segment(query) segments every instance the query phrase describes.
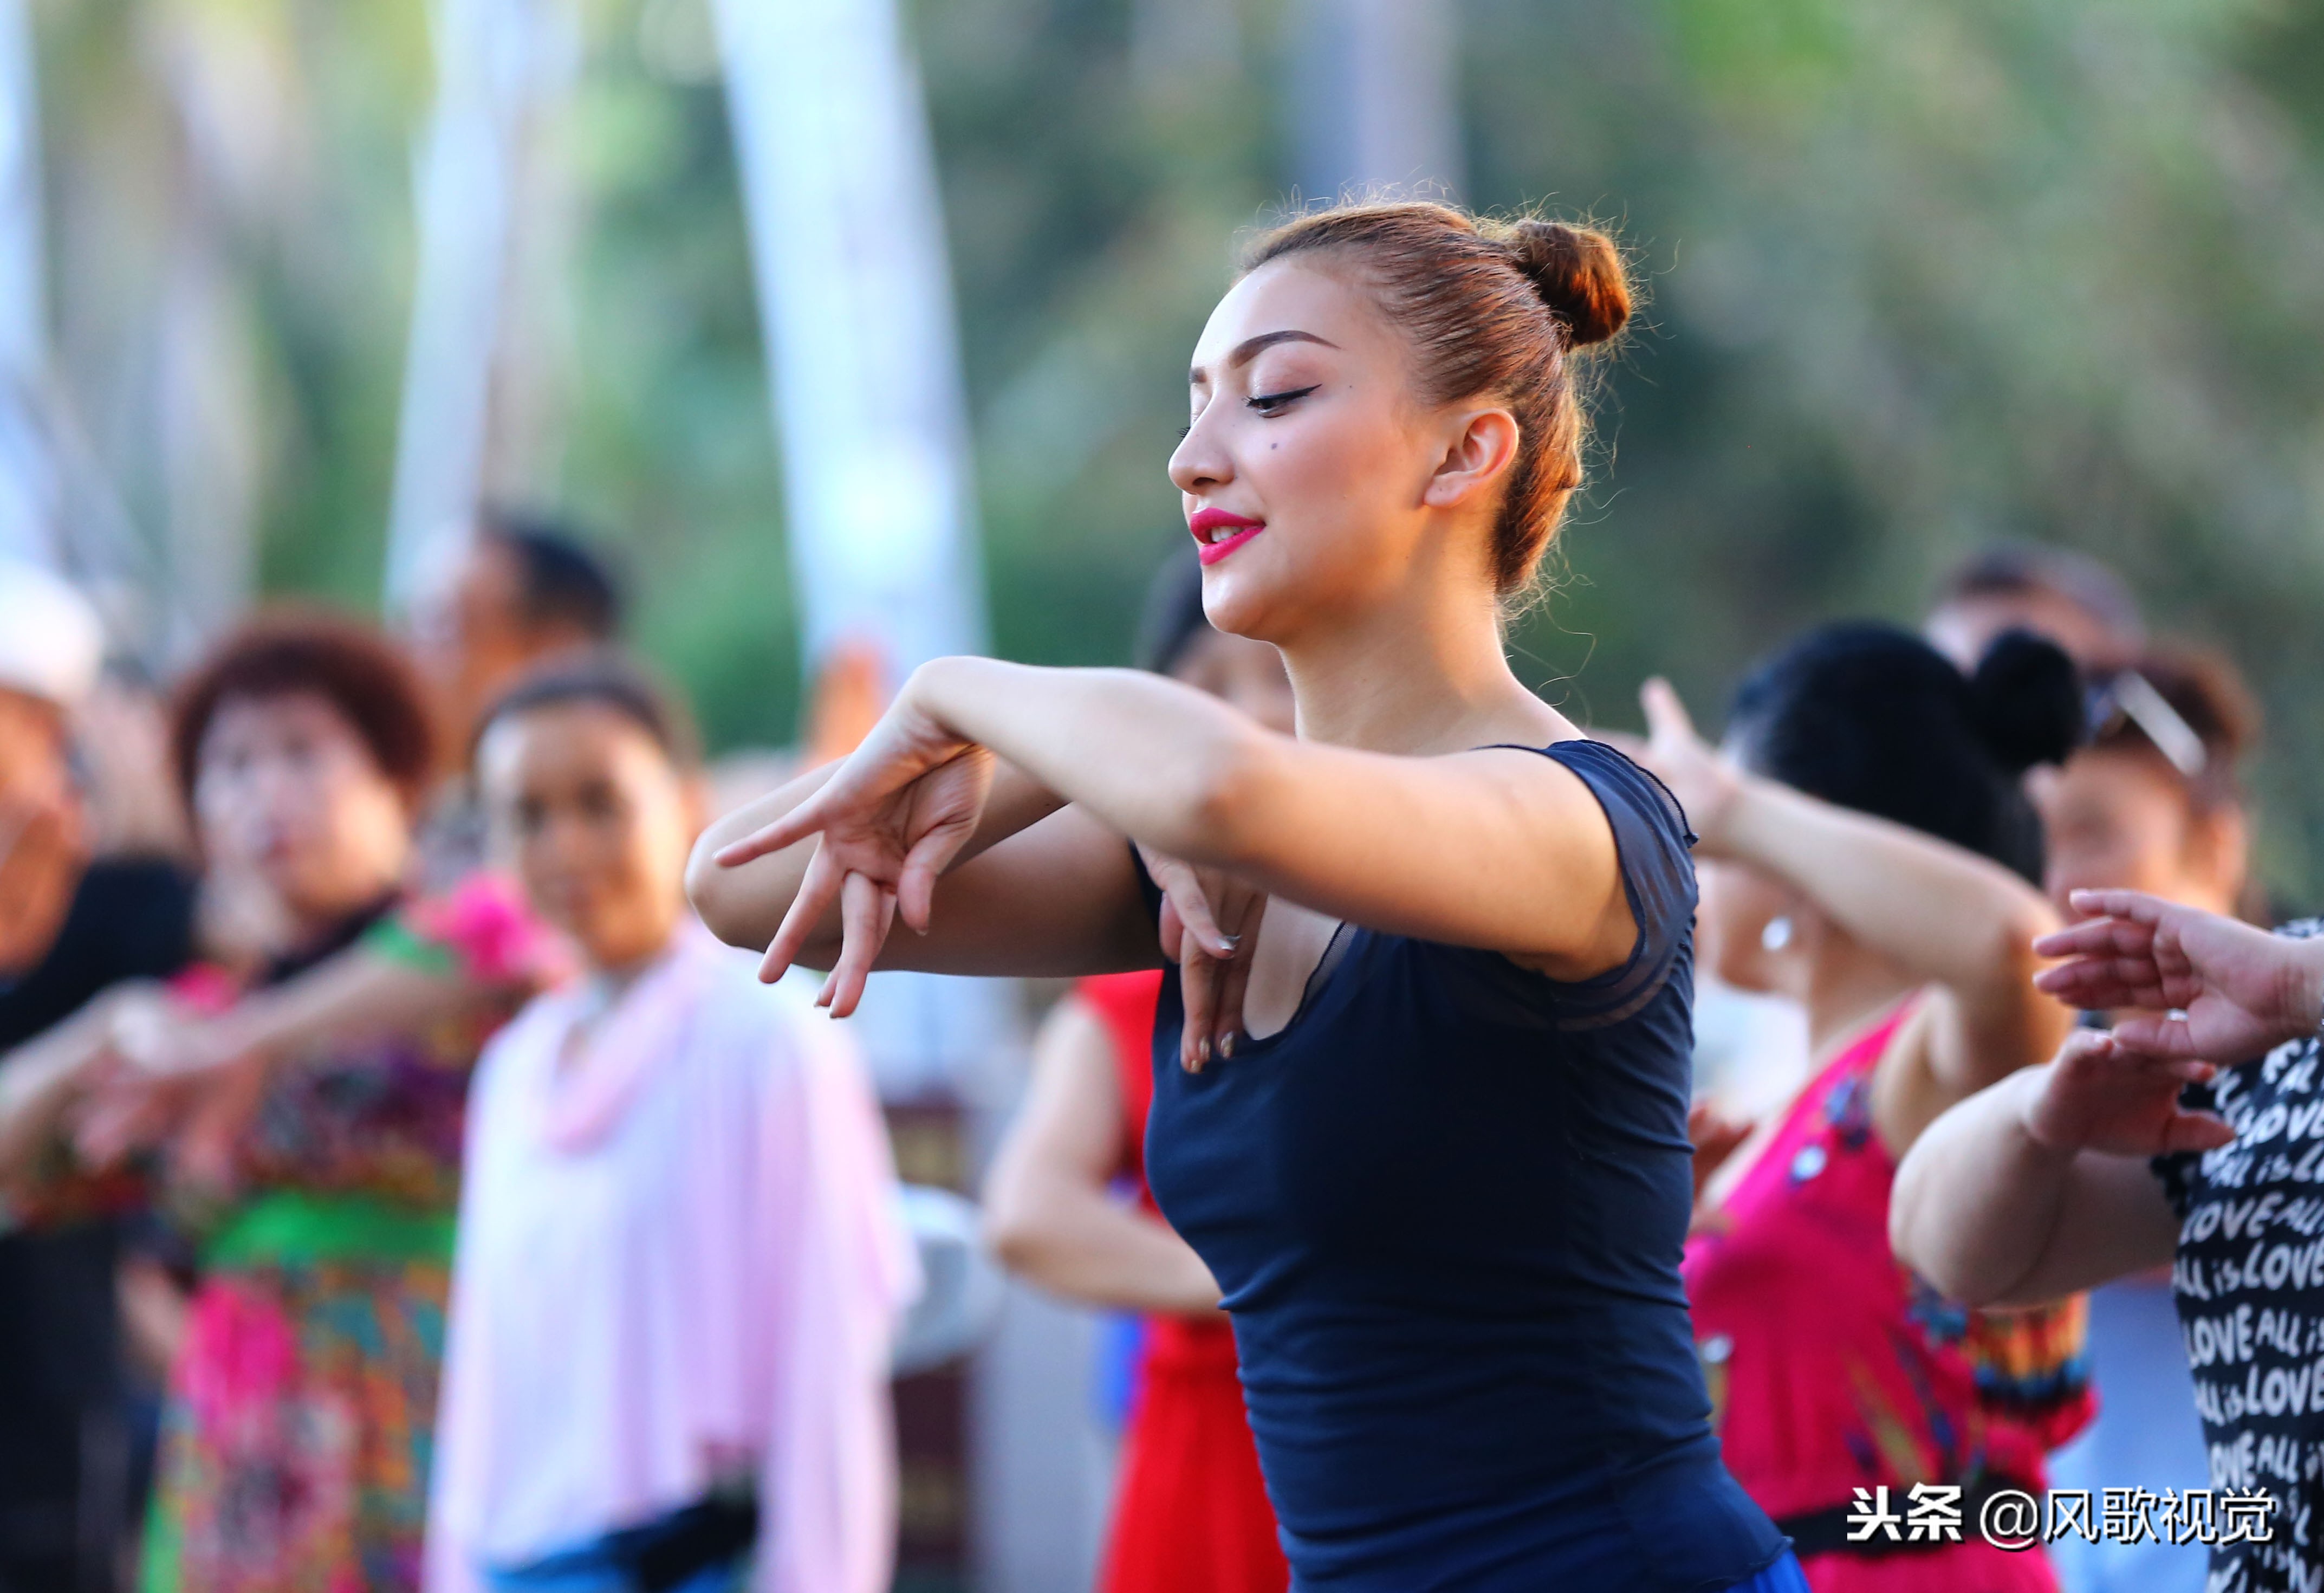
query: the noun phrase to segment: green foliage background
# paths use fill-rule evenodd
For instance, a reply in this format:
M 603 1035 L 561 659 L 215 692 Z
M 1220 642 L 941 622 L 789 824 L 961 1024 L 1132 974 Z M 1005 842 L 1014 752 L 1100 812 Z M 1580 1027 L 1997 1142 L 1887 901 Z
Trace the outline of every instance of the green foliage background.
M 2262 687 L 2273 739 L 2258 774 L 2267 875 L 2292 901 L 2324 899 L 2324 0 L 1464 0 L 1462 96 L 1471 201 L 1591 213 L 1618 227 L 1652 294 L 1642 328 L 1605 375 L 1599 468 L 1565 537 L 1563 586 L 1513 638 L 1526 671 L 1587 718 L 1625 723 L 1638 680 L 1662 671 L 1711 713 L 1748 660 L 1803 625 L 1841 613 L 1914 618 L 1940 570 L 1995 535 L 2059 541 L 2116 561 L 2164 628 L 2225 644 Z M 1141 584 L 1180 531 L 1162 466 L 1183 410 L 1182 358 L 1225 276 L 1233 236 L 1286 200 L 1283 19 L 1266 0 L 1242 5 L 1239 56 L 1176 75 L 1140 64 L 1130 0 L 946 0 L 912 14 L 937 144 L 975 431 L 994 645 L 1006 655 L 1056 663 L 1120 661 Z M 644 598 L 640 640 L 693 688 L 717 743 L 781 741 L 795 725 L 799 680 L 779 541 L 779 476 L 722 99 L 668 42 L 700 34 L 696 0 L 583 0 L 576 94 L 558 129 L 571 218 L 548 362 L 557 434 L 515 484 L 622 543 Z M 188 135 L 157 84 L 155 40 L 173 28 L 264 39 L 300 88 L 300 181 L 236 208 L 227 221 L 264 403 L 263 577 L 269 587 L 374 599 L 410 275 L 410 144 L 428 95 L 427 35 L 418 0 L 49 0 L 39 13 L 58 291 L 74 378 L 92 394 L 127 389 L 106 335 L 147 282 L 133 263 Z M 97 402 L 98 442 L 139 498 L 138 425 Z

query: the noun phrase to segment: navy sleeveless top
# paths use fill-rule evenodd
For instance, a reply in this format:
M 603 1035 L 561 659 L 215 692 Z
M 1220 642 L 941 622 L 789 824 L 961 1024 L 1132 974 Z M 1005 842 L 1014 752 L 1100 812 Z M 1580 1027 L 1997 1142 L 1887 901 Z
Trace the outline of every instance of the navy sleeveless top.
M 1176 1062 L 1183 1004 L 1175 968 L 1167 973 L 1153 1044 L 1156 1087 L 1146 1151 L 1148 1183 L 1167 1218 L 1213 1269 L 1232 1317 L 1248 1410 L 1297 1588 L 1532 1593 L 1553 1588 L 1684 1593 L 1729 1588 L 1781 1558 L 1785 1542 L 1722 1466 L 1679 1273 L 1692 1193 L 1690 1142 L 1692 873 L 1683 815 L 1660 783 L 1606 745 L 1577 739 L 1538 749 L 1584 780 L 1610 818 L 1638 942 L 1626 965 L 1582 983 L 1558 983 L 1489 951 L 1343 927 L 1285 1029 L 1189 1075 Z

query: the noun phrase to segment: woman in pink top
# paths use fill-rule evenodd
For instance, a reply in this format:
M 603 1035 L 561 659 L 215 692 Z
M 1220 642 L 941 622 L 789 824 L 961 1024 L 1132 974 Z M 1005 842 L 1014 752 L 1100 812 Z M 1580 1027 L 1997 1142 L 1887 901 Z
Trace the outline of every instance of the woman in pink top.
M 2008 635 L 1969 679 L 1918 640 L 1886 625 L 1850 625 L 1814 632 L 1746 681 L 1723 758 L 1698 740 L 1667 686 L 1648 688 L 1653 764 L 1679 794 L 1701 838 L 1704 954 L 1723 979 L 1803 1002 L 1819 1065 L 1787 1109 L 1749 1135 L 1707 1183 L 1684 1270 L 1726 1463 L 1794 1542 L 1817 1593 L 2034 1593 L 2056 1587 L 2040 1551 L 2009 1553 L 1979 1539 L 1978 1507 L 1996 1487 L 2040 1488 L 2043 1454 L 2086 1418 L 2075 1316 L 1980 1320 L 1941 1298 L 1896 1263 L 1886 1243 L 1888 1196 L 1895 1162 L 1935 1114 L 1993 1079 L 2049 1056 L 2071 1023 L 2068 1009 L 2033 990 L 2031 941 L 2054 922 L 2040 890 L 2040 830 L 2019 783 L 2026 767 L 2063 757 L 2080 733 L 2082 706 L 2070 663 L 2049 644 Z M 1913 1526 L 1941 1519 L 1941 1501 L 1959 1507 L 1960 1541 Z M 1896 1526 L 1862 1526 L 1877 1515 L 1883 1500 Z
M 476 761 L 495 836 L 539 913 L 576 942 L 586 976 L 534 1000 L 488 1046 L 472 1094 L 427 1548 L 428 1593 L 724 1593 L 748 1581 L 762 1593 L 886 1593 L 892 1554 L 896 1486 L 888 1393 L 890 1340 L 917 1271 L 896 1214 L 890 1153 L 864 1073 L 843 1033 L 807 1017 L 805 997 L 757 984 L 751 959 L 717 945 L 685 909 L 680 873 L 696 827 L 686 736 L 656 692 L 620 666 L 586 662 L 521 683 L 487 718 Z

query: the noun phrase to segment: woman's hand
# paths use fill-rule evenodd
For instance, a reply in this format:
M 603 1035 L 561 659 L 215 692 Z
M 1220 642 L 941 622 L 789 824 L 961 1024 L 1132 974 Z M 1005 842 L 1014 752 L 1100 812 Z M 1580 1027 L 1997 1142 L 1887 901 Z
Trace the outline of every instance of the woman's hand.
M 1185 1015 L 1181 1041 L 1181 1064 L 1187 1071 L 1198 1073 L 1214 1053 L 1230 1057 L 1240 1030 L 1242 1002 L 1268 899 L 1265 894 L 1232 875 L 1190 865 L 1140 845 L 1139 849 L 1149 874 L 1165 895 L 1158 925 L 1163 955 L 1180 965 Z
M 2233 1064 L 2316 1031 L 2324 1014 L 2324 940 L 2286 939 L 2236 921 L 2130 891 L 2076 891 L 2070 903 L 2086 920 L 2036 941 L 2037 953 L 2072 959 L 2038 974 L 2035 982 L 2043 990 L 2083 1009 L 2142 1009 L 2116 1026 L 2117 1038 L 2157 1056 Z
M 1727 1232 L 1732 1220 L 1705 1203 L 1705 1191 L 1715 1173 L 1755 1132 L 1753 1124 L 1725 1117 L 1707 1100 L 1692 1105 L 1686 1124 L 1692 1152 L 1692 1166 L 1693 1201 L 1688 1229 L 1689 1236 Z
M 771 983 L 787 971 L 835 902 L 840 909 L 842 949 L 816 999 L 838 1018 L 852 1014 L 896 915 L 923 933 L 928 925 L 936 881 L 973 837 L 992 783 L 992 754 L 949 729 L 919 704 L 914 676 L 860 746 L 817 792 L 776 821 L 718 851 L 715 862 L 730 868 L 819 834 L 816 849 L 788 912 L 767 949 L 760 977 Z
M 1706 853 L 1716 850 L 1726 816 L 1742 788 L 1744 776 L 1728 758 L 1701 736 L 1678 695 L 1665 679 L 1649 679 L 1639 694 L 1649 734 L 1643 743 L 1634 736 L 1610 736 L 1604 738 L 1655 774 L 1677 799 Z
M 2214 1114 L 2187 1112 L 2178 1103 L 2185 1084 L 2208 1080 L 2215 1072 L 2210 1063 L 2159 1054 L 2134 1047 L 2118 1034 L 2082 1029 L 2070 1036 L 2052 1063 L 2028 1070 L 2011 1083 L 2020 1090 L 2024 1128 L 2034 1144 L 2067 1155 L 2087 1150 L 2115 1155 L 2139 1157 L 2218 1148 L 2233 1141 L 2234 1130 Z

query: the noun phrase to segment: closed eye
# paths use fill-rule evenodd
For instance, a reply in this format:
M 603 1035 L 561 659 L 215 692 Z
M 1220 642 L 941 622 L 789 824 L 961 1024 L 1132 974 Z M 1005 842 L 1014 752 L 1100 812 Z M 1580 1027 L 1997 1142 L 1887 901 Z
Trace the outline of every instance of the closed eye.
M 1280 412 L 1293 403 L 1318 390 L 1320 383 L 1301 388 L 1267 394 L 1255 394 L 1246 401 L 1250 407 L 1264 415 Z

